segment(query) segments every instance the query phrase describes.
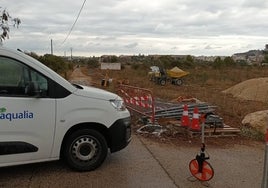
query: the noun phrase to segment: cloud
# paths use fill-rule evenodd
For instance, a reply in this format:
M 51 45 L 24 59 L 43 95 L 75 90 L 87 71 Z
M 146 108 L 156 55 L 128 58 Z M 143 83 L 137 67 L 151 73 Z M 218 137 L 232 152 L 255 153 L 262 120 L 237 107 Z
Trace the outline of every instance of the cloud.
M 127 48 L 134 48 L 138 46 L 138 43 L 136 42 L 135 43 L 131 43 L 124 46 Z
M 208 44 L 210 45 L 207 45 L 203 48 L 207 50 L 218 49 L 223 48 L 219 46 L 212 45 Z
M 242 6 L 252 8 L 261 8 L 261 9 L 263 8 L 267 8 L 268 4 L 268 2 L 265 0 L 253 0 L 255 1 L 249 0 L 244 0 L 243 4 L 242 5 Z
M 267 43 L 268 13 L 267 4 L 266 0 L 257 0 L 253 1 L 249 0 L 233 0 L 221 1 L 209 0 L 205 2 L 194 0 L 155 0 L 154 2 L 139 0 L 95 0 L 87 1 L 73 30 L 67 41 L 63 45 L 62 43 L 74 22 L 84 0 L 75 1 L 67 0 L 63 1 L 65 2 L 48 0 L 38 1 L 27 0 L 23 1 L 17 1 L 3 0 L 0 6 L 5 7 L 13 17 L 21 17 L 22 23 L 19 29 L 11 28 L 10 39 L 3 44 L 12 48 L 21 48 L 29 51 L 33 51 L 41 54 L 50 52 L 50 40 L 53 39 L 54 48 L 55 53 L 61 54 L 72 47 L 76 53 L 85 55 L 114 53 L 117 54 L 133 54 L 137 53 L 148 54 L 181 54 L 185 53 L 190 54 L 217 55 L 221 54 L 228 55 L 247 50 L 247 47 L 261 49 Z

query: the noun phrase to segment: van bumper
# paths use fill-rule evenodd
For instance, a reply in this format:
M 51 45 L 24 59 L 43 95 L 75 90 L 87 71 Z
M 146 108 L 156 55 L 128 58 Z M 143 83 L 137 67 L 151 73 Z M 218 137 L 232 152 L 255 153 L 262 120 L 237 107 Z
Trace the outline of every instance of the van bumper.
M 109 133 L 110 141 L 108 144 L 112 153 L 120 150 L 124 148 L 128 145 L 131 140 L 131 121 L 130 117 L 126 118 L 125 118 L 117 120 L 109 129 Z

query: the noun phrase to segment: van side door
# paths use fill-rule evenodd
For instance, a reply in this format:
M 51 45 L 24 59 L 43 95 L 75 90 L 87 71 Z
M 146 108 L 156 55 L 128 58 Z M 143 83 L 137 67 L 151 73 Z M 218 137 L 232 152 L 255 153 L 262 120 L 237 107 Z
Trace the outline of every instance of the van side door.
M 4 166 L 10 164 L 15 164 L 26 163 L 36 161 L 44 161 L 49 159 L 52 150 L 54 138 L 56 101 L 52 98 L 49 97 L 49 93 L 50 87 L 48 78 L 36 70 L 17 60 L 9 57 L 0 56 L 0 166 Z

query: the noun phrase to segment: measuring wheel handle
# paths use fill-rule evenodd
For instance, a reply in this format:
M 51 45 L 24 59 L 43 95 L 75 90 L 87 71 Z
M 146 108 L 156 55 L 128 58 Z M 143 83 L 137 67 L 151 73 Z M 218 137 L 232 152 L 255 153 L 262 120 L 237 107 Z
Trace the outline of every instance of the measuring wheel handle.
M 203 164 L 206 159 L 209 159 L 209 157 L 206 158 L 205 155 L 206 154 L 202 152 L 202 153 L 199 154 L 201 155 L 196 155 L 196 156 L 195 160 L 196 159 L 198 163 L 198 172 L 201 173 L 202 173 L 203 169 Z

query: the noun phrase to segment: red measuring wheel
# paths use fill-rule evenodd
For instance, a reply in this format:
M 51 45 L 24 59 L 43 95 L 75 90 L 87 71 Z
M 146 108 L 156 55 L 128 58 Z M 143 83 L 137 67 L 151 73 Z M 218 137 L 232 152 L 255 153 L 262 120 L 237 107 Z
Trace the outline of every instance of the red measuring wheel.
M 205 150 L 206 146 L 205 145 L 204 140 L 205 134 L 204 136 L 205 129 L 204 131 L 205 127 L 204 124 L 206 116 L 205 118 L 205 115 L 202 119 L 202 127 L 201 132 L 202 144 L 201 148 L 200 153 L 196 155 L 195 159 L 192 159 L 189 164 L 189 169 L 193 177 L 202 182 L 204 182 L 208 181 L 212 179 L 214 175 L 214 170 L 211 165 L 206 161 L 210 158 L 208 154 L 208 152 L 206 156 Z
M 197 179 L 201 181 L 208 181 L 212 179 L 214 175 L 214 170 L 210 164 L 205 160 L 201 162 L 202 166 L 198 165 L 201 163 L 196 159 L 194 159 L 190 161 L 189 166 L 190 171 L 193 176 Z

